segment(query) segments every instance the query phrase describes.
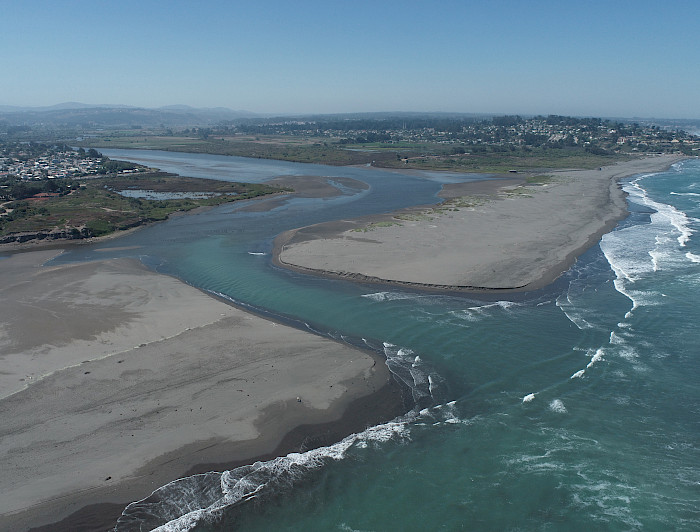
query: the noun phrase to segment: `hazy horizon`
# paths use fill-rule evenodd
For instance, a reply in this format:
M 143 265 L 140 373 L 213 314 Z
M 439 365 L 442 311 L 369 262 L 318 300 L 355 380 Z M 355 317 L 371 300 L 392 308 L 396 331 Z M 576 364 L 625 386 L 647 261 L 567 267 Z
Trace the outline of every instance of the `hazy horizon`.
M 652 1 L 572 4 L 556 2 L 443 2 L 437 7 L 418 2 L 356 2 L 351 5 L 313 1 L 292 4 L 276 1 L 248 3 L 213 1 L 194 6 L 185 2 L 127 1 L 116 4 L 73 1 L 57 3 L 39 0 L 3 5 L 5 27 L 0 39 L 6 66 L 0 84 L 0 105 L 27 107 L 53 106 L 63 101 L 154 108 L 175 105 L 209 108 L 221 107 L 265 115 L 291 115 L 402 112 L 641 117 L 700 119 L 700 73 L 694 68 L 696 52 L 691 40 L 700 12 L 700 3 L 673 0 L 662 9 Z
M 260 119 L 289 118 L 300 118 L 342 116 L 348 115 L 369 116 L 376 115 L 397 116 L 410 115 L 429 116 L 455 116 L 495 117 L 506 115 L 520 116 L 524 118 L 553 115 L 556 113 L 541 113 L 535 114 L 521 113 L 474 112 L 452 111 L 411 111 L 399 110 L 361 111 L 342 113 L 303 113 L 283 112 L 277 113 L 255 112 L 244 109 L 233 109 L 225 107 L 198 107 L 187 104 L 168 104 L 157 107 L 145 107 L 114 103 L 88 104 L 81 102 L 64 102 L 43 106 L 18 106 L 6 105 L 0 101 L 0 113 L 68 111 L 86 109 L 124 109 L 156 111 L 207 112 L 229 112 L 242 118 Z M 605 120 L 648 120 L 692 122 L 696 121 L 700 123 L 700 119 L 679 117 L 653 116 L 615 116 L 593 115 L 564 115 L 559 116 L 570 116 L 576 118 L 597 118 Z

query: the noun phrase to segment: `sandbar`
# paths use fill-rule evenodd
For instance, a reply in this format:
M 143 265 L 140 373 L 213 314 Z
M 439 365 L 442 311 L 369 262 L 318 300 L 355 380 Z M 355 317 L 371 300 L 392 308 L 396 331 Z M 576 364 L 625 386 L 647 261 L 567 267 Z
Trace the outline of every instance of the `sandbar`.
M 630 160 L 593 170 L 546 171 L 529 183 L 524 179 L 475 181 L 445 190 L 447 200 L 442 205 L 359 219 L 341 220 L 288 231 L 275 240 L 274 260 L 277 265 L 303 272 L 367 283 L 395 285 L 418 289 L 457 291 L 527 291 L 545 287 L 570 267 L 578 255 L 590 247 L 627 215 L 625 196 L 619 184 L 620 179 L 638 174 L 663 171 L 685 156 L 660 155 Z
M 300 427 L 321 427 L 328 433 L 328 424 L 344 419 L 350 406 L 380 393 L 385 415 L 394 417 L 403 404 L 382 359 L 371 352 L 308 333 L 237 308 L 169 276 L 150 271 L 133 258 L 43 266 L 58 250 L 42 250 L 15 254 L 0 260 L 2 306 L 0 310 L 0 438 L 3 444 L 0 450 L 0 530 L 22 530 L 57 522 L 89 505 L 116 503 L 116 508 L 149 495 L 153 490 L 180 476 L 219 464 L 243 463 L 259 456 L 298 449 L 301 441 L 319 437 L 311 429 L 281 448 L 286 436 Z M 342 430 L 356 431 L 378 421 L 365 414 Z M 343 438 L 336 426 L 332 437 Z M 49 529 L 73 529 L 70 524 Z

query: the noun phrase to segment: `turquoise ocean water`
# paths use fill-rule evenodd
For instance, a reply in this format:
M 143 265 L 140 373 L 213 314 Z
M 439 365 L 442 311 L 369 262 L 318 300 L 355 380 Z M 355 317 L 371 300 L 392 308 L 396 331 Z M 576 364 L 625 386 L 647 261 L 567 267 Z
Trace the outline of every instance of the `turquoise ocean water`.
M 242 303 L 293 320 L 298 326 L 340 339 L 348 338 L 384 352 L 395 375 L 411 386 L 418 406 L 405 416 L 328 447 L 234 470 L 191 477 L 161 488 L 157 503 L 135 503 L 126 508 L 116 530 L 327 530 L 350 531 L 417 530 L 700 530 L 700 252 L 700 160 L 685 161 L 660 174 L 636 176 L 623 182 L 632 214 L 588 252 L 556 283 L 537 293 L 485 298 L 425 294 L 314 278 L 273 268 L 269 256 L 272 238 L 282 230 L 321 221 L 433 202 L 442 182 L 462 179 L 451 175 L 421 178 L 366 169 L 347 169 L 201 155 L 107 150 L 109 156 L 140 161 L 185 175 L 260 182 L 278 175 L 319 175 L 353 177 L 371 184 L 368 191 L 343 188 L 344 195 L 326 200 L 297 199 L 266 213 L 239 212 L 240 206 L 230 204 L 202 214 L 180 217 L 94 248 L 81 248 L 58 258 L 63 261 L 137 255 L 146 265 Z M 104 251 L 115 246 L 131 249 Z

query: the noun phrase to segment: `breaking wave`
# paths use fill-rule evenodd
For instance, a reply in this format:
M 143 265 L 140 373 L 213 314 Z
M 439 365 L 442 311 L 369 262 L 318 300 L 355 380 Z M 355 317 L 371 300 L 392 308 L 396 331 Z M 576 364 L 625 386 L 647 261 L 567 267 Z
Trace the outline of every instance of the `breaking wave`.
M 509 311 L 513 308 L 519 306 L 520 303 L 504 300 L 495 302 L 472 306 L 461 310 L 450 311 L 451 315 L 461 320 L 472 322 L 477 322 L 492 315 L 492 311 Z
M 404 440 L 409 438 L 406 420 L 396 420 L 349 436 L 334 445 L 319 448 L 302 453 L 293 453 L 264 462 L 257 462 L 220 473 L 212 472 L 188 477 L 174 481 L 153 492 L 148 498 L 129 504 L 116 524 L 115 531 L 140 530 L 147 529 L 162 532 L 184 532 L 203 522 L 214 522 L 220 517 L 223 510 L 239 506 L 255 499 L 259 502 L 289 488 L 332 461 L 342 460 L 353 447 L 361 448 L 391 440 Z
M 383 346 L 387 365 L 394 376 L 411 390 L 415 406 L 410 412 L 391 421 L 348 436 L 338 443 L 304 452 L 291 453 L 285 456 L 238 467 L 229 471 L 200 474 L 179 479 L 159 488 L 146 498 L 129 504 L 118 520 L 114 531 L 153 530 L 160 532 L 185 532 L 199 525 L 218 521 L 225 511 L 230 512 L 253 502 L 260 503 L 293 489 L 299 482 L 309 479 L 316 471 L 335 461 L 341 461 L 357 450 L 379 445 L 391 441 L 402 443 L 409 441 L 411 424 L 425 418 L 444 423 L 460 423 L 454 402 L 444 403 L 447 390 L 445 380 L 411 350 L 400 348 L 385 342 Z
M 633 288 L 636 282 L 655 272 L 673 268 L 679 264 L 690 260 L 694 262 L 694 254 L 680 251 L 685 248 L 694 232 L 691 226 L 691 219 L 683 212 L 670 205 L 653 200 L 642 186 L 642 182 L 647 176 L 642 176 L 624 185 L 624 189 L 629 195 L 629 200 L 637 204 L 652 209 L 649 224 L 635 225 L 621 228 L 602 236 L 600 247 L 616 277 L 614 284 L 616 290 L 631 300 L 632 306 L 627 316 L 641 306 L 653 305 L 658 300 L 659 294 L 652 292 Z

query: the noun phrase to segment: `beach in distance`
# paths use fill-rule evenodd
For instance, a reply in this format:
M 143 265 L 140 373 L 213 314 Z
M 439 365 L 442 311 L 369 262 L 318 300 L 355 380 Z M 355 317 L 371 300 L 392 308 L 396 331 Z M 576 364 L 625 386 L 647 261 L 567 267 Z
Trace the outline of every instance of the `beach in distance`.
M 286 232 L 276 239 L 275 256 L 277 264 L 304 272 L 364 282 L 390 284 L 414 288 L 455 291 L 532 290 L 545 286 L 569 268 L 579 254 L 596 242 L 627 214 L 625 199 L 618 180 L 632 175 L 662 171 L 684 157 L 676 155 L 659 155 L 630 160 L 591 170 L 548 171 L 529 182 L 522 178 L 497 179 L 444 186 L 441 196 L 446 200 L 443 205 L 359 219 L 329 222 Z

